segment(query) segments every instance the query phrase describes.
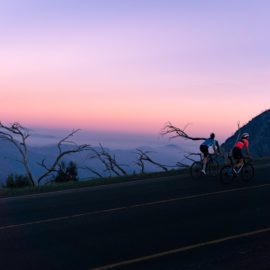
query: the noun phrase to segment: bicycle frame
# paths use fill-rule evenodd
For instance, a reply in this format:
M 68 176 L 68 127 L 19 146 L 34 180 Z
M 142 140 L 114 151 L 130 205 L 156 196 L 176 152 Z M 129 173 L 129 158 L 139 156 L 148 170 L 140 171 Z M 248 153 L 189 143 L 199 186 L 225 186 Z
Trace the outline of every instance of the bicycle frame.
M 221 168 L 220 173 L 220 180 L 221 180 L 223 184 L 228 184 L 232 182 L 234 178 L 240 175 L 243 182 L 248 182 L 253 178 L 254 174 L 254 169 L 253 165 L 249 162 L 249 158 L 245 157 L 243 159 L 243 163 L 240 167 L 239 169 L 235 170 L 235 164 L 231 156 L 228 156 L 229 161 L 230 159 L 230 164 L 225 165 Z
M 237 175 L 240 174 L 240 173 L 242 169 L 247 163 L 250 159 L 251 158 L 245 157 L 243 158 L 243 162 L 241 166 L 237 170 L 234 168 L 235 164 L 233 160 L 232 156 L 228 156 L 229 161 L 230 159 L 230 163 L 231 165 L 233 170 Z
M 185 157 L 191 161 L 193 161 L 192 165 L 190 167 L 190 173 L 192 178 L 198 178 L 202 176 L 203 162 L 203 156 L 200 154 L 202 153 L 194 153 L 190 154 L 190 156 L 193 155 L 200 156 L 200 160 L 195 160 L 189 157 Z M 217 160 L 213 157 L 217 155 L 215 154 L 209 154 L 209 155 L 206 166 L 207 175 L 212 176 L 217 176 L 218 174 L 219 168 L 219 164 Z

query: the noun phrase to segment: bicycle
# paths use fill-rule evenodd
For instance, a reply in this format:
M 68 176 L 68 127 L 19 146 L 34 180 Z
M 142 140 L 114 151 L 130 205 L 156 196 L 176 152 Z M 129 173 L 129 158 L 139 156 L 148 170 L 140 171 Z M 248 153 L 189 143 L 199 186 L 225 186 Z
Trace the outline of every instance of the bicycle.
M 254 176 L 254 168 L 250 161 L 251 161 L 251 159 L 246 157 L 243 159 L 243 163 L 241 167 L 236 170 L 234 167 L 234 163 L 232 158 L 233 157 L 229 156 L 230 164 L 227 164 L 222 167 L 220 171 L 220 181 L 224 184 L 230 184 L 237 176 L 241 176 L 241 180 L 244 182 L 248 182 L 251 181 Z
M 206 165 L 206 175 L 213 176 L 211 177 L 215 177 L 218 175 L 219 169 L 219 163 L 216 158 L 217 155 L 215 154 L 209 154 L 208 157 L 208 161 Z M 204 175 L 202 172 L 203 166 L 203 158 L 201 154 L 199 153 L 195 153 L 190 155 L 199 155 L 200 157 L 200 161 L 196 161 L 190 158 L 189 159 L 193 161 L 192 165 L 190 167 L 190 174 L 193 179 L 197 179 Z

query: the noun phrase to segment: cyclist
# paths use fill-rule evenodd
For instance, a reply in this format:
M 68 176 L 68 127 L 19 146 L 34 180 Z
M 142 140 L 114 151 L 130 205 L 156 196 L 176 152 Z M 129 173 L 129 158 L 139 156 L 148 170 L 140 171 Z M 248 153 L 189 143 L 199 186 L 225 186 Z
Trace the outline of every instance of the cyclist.
M 236 143 L 233 148 L 232 153 L 233 157 L 236 161 L 236 163 L 234 167 L 234 172 L 237 173 L 238 168 L 241 168 L 243 164 L 244 160 L 243 153 L 242 154 L 242 149 L 245 148 L 247 152 L 248 157 L 250 157 L 249 148 L 249 135 L 248 133 L 244 133 L 241 135 L 241 139 L 238 141 Z
M 200 150 L 203 154 L 203 164 L 202 173 L 206 175 L 206 165 L 208 161 L 209 151 L 209 147 L 212 147 L 214 151 L 214 153 L 220 153 L 220 149 L 219 144 L 217 140 L 215 140 L 215 134 L 213 133 L 211 133 L 209 138 L 203 140 L 205 141 L 200 145 Z

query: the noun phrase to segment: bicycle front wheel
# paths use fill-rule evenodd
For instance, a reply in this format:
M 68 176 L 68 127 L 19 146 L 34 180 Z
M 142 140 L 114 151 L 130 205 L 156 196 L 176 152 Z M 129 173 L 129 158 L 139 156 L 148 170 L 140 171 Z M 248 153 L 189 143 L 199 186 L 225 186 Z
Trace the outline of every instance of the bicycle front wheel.
M 224 184 L 229 184 L 233 181 L 234 177 L 232 166 L 228 165 L 226 165 L 222 167 L 220 171 L 220 181 Z
M 241 172 L 241 177 L 244 182 L 249 182 L 254 176 L 254 168 L 252 164 L 248 163 L 244 164 L 244 165 Z
M 213 160 L 209 160 L 207 164 L 207 175 L 214 177 L 216 177 L 218 175 L 219 169 L 219 164 L 216 160 L 212 159 Z
M 197 161 L 193 163 L 190 168 L 190 173 L 192 178 L 194 179 L 198 179 L 200 176 L 201 178 L 202 172 L 201 173 L 202 169 L 202 163 Z

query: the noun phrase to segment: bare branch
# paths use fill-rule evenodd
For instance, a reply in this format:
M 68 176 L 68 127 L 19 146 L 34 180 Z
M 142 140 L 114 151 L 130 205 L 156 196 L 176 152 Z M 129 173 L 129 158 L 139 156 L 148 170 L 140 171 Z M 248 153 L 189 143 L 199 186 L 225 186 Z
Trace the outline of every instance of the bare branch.
M 123 175 L 127 175 L 127 172 L 121 167 L 127 165 L 122 165 L 117 162 L 116 159 L 115 155 L 111 155 L 108 151 L 106 151 L 102 145 L 103 144 L 99 144 L 99 150 L 95 149 L 94 147 L 90 147 L 90 149 L 93 153 L 93 155 L 89 158 L 95 158 L 99 160 L 104 166 L 105 167 L 104 171 L 106 172 L 107 170 L 110 174 L 111 175 L 113 173 L 118 176 Z
M 241 131 L 241 125 L 239 120 L 237 123 L 237 134 L 235 143 L 239 140 Z
M 186 128 L 191 124 L 184 125 L 186 126 L 182 129 L 179 128 L 175 126 L 170 122 L 166 122 L 164 126 L 162 130 L 161 129 L 161 134 L 162 136 L 169 135 L 171 135 L 170 137 L 170 139 L 176 138 L 179 137 L 186 139 L 195 140 L 204 140 L 207 138 L 197 138 L 191 137 L 185 132 Z M 175 134 L 173 135 L 170 134 Z
M 58 149 L 58 153 L 56 157 L 51 166 L 47 166 L 45 163 L 45 160 L 41 161 L 43 162 L 38 164 L 46 170 L 46 172 L 44 174 L 39 177 L 37 181 L 39 183 L 45 178 L 52 174 L 53 172 L 57 171 L 56 168 L 64 157 L 68 155 L 78 153 L 84 151 L 86 151 L 90 149 L 88 144 L 77 145 L 77 144 L 71 141 L 68 141 L 69 138 L 79 131 L 79 129 L 75 130 L 74 130 L 65 137 L 58 142 L 57 147 Z M 71 149 L 67 150 L 63 150 L 63 145 L 65 144 L 66 146 L 68 142 L 68 144 L 73 144 L 74 147 Z
M 191 167 L 187 164 L 183 163 L 180 161 L 181 162 L 177 162 L 176 165 L 177 167 L 182 168 L 187 168 Z
M 149 157 L 148 153 L 149 153 L 148 151 L 144 151 L 140 149 L 136 149 L 137 151 L 138 158 L 137 163 L 141 168 L 142 169 L 142 173 L 144 173 L 145 165 L 144 167 L 144 162 L 146 161 L 157 166 L 158 167 L 162 168 L 164 171 L 168 171 L 168 168 L 166 167 L 170 167 L 165 165 L 164 165 L 154 161 Z
M 145 170 L 145 166 L 144 162 L 140 159 L 139 159 L 135 162 L 133 163 L 141 168 L 141 173 L 144 174 Z
M 179 167 L 187 168 L 190 167 L 190 164 L 188 164 L 184 163 L 185 158 L 186 159 L 192 162 L 192 163 L 198 160 L 195 159 L 191 157 L 195 156 L 200 157 L 201 160 L 201 154 L 199 153 L 188 153 L 190 154 L 185 154 L 183 159 L 179 162 L 178 162 L 175 164 Z
M 28 130 L 16 122 L 9 125 L 5 125 L 0 121 L 0 140 L 4 140 L 8 141 L 14 145 L 19 152 L 21 156 L 21 162 L 24 166 L 28 177 L 32 184 L 35 185 L 35 183 L 29 163 L 28 152 L 27 140 L 30 136 Z M 61 161 L 65 156 L 87 150 L 89 150 L 89 144 L 84 144 L 78 145 L 74 142 L 69 139 L 76 134 L 80 129 L 75 129 L 69 133 L 69 134 L 59 141 L 57 145 L 58 153 L 55 159 L 49 167 L 46 163 L 44 158 L 38 165 L 45 169 L 46 172 L 37 179 L 37 183 L 39 184 L 41 180 L 42 180 L 51 175 L 57 171 L 57 167 Z M 64 145 L 72 148 L 70 149 L 64 150 Z
M 1 121 L 0 124 L 0 140 L 4 140 L 8 141 L 14 145 L 18 151 L 21 157 L 21 161 L 20 161 L 23 165 L 25 169 L 27 176 L 29 179 L 32 185 L 34 186 L 35 184 L 31 170 L 29 164 L 28 151 L 27 144 L 26 142 L 30 135 L 26 129 L 18 123 L 14 123 L 9 125 L 10 126 L 4 125 Z
M 100 178 L 104 177 L 100 174 L 100 173 L 93 169 L 88 166 L 84 166 L 86 167 L 81 167 L 81 169 L 90 171 L 92 173 L 96 175 Z

